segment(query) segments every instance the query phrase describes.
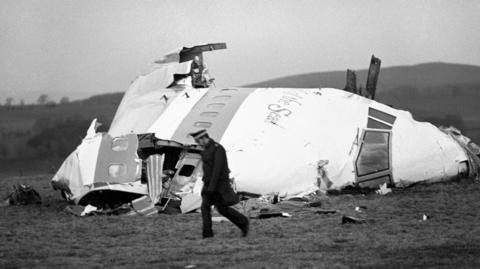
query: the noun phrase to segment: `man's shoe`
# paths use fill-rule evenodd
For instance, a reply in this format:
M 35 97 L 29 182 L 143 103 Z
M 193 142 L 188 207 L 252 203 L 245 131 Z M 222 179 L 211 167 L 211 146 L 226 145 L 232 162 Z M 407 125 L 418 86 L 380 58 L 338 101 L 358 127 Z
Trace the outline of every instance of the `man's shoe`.
M 209 238 L 213 238 L 214 237 L 213 233 L 203 233 L 203 239 Z

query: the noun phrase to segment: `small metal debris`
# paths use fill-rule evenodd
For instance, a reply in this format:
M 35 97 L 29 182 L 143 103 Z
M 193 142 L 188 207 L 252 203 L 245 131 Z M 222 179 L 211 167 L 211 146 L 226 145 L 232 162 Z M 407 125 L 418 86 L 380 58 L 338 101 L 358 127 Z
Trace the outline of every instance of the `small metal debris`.
M 334 209 L 322 209 L 315 211 L 315 213 L 320 214 L 332 214 L 336 213 L 336 210 Z
M 366 223 L 366 221 L 365 219 L 355 218 L 357 217 L 347 216 L 343 215 L 342 218 L 342 224 L 352 223 L 355 224 L 359 224 Z
M 263 219 L 277 217 L 292 217 L 292 215 L 288 213 L 282 212 L 275 212 L 271 213 L 261 213 L 256 217 L 259 219 Z
M 425 214 L 423 214 L 421 221 L 426 221 L 432 217 Z
M 383 183 L 385 184 L 378 186 L 380 187 L 376 192 L 376 193 L 381 195 L 385 195 L 391 192 L 392 192 L 391 188 L 389 188 L 387 187 L 387 183 Z
M 321 201 L 313 201 L 308 203 L 304 206 L 307 207 L 321 207 L 322 204 Z

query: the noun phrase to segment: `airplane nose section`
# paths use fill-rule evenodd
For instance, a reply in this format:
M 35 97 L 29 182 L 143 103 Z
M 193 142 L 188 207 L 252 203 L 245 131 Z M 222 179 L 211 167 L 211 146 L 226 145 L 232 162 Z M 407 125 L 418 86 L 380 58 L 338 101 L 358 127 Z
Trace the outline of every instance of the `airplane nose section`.
M 393 176 L 396 186 L 403 186 L 420 181 L 433 182 L 451 179 L 465 172 L 465 167 L 469 161 L 468 155 L 463 147 L 453 138 L 447 133 L 442 131 L 430 123 L 416 121 L 411 117 L 410 113 L 405 112 L 404 117 L 399 117 L 393 128 L 392 145 L 392 156 Z

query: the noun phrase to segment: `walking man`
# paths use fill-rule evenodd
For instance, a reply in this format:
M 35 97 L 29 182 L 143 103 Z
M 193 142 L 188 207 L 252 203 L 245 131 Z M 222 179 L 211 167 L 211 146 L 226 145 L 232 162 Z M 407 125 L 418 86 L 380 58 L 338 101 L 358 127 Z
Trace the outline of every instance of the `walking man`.
M 242 236 L 247 236 L 249 231 L 249 222 L 248 218 L 234 209 L 228 206 L 238 203 L 238 197 L 231 187 L 229 176 L 229 169 L 225 150 L 223 146 L 213 140 L 208 134 L 205 129 L 201 130 L 190 134 L 200 146 L 205 147 L 202 153 L 203 173 L 203 188 L 201 193 L 202 197 L 202 202 L 201 209 L 203 224 L 203 238 L 213 237 L 211 213 L 211 206 L 214 205 L 218 212 L 229 220 L 239 228 L 242 232 Z

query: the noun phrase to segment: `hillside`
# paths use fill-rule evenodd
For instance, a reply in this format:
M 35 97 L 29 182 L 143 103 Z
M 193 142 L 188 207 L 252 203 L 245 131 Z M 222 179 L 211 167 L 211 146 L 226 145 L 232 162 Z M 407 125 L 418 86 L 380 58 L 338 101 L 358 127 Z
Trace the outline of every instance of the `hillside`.
M 96 118 L 104 124 L 98 130 L 107 131 L 123 93 L 114 93 L 96 96 L 83 100 L 64 104 L 46 105 L 29 105 L 8 107 L 0 106 L 0 174 L 13 174 L 20 175 L 38 172 L 45 172 L 57 169 L 61 162 L 81 141 L 92 119 Z
M 459 84 L 469 85 L 476 84 L 480 84 L 480 66 L 445 63 L 425 63 L 421 64 L 408 66 L 382 67 L 379 78 L 377 88 L 378 92 L 388 91 L 400 87 L 413 86 L 419 89 L 429 88 L 448 84 L 452 85 Z M 324 87 L 341 88 L 345 87 L 346 69 L 340 71 L 322 72 L 294 75 L 251 84 L 246 86 L 253 87 L 294 87 L 298 88 L 302 87 L 309 88 Z M 365 85 L 368 69 L 356 70 L 357 76 L 357 84 Z

